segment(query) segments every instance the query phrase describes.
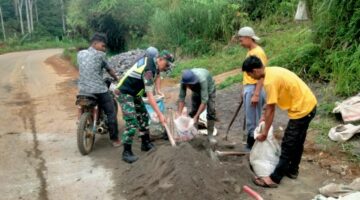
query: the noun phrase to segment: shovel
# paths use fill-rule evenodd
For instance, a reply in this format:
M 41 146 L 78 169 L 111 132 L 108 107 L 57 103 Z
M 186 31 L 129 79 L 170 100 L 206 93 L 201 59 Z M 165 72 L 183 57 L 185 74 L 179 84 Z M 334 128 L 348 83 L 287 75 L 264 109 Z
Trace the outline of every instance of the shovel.
M 241 88 L 240 93 L 241 94 L 240 99 L 239 105 L 236 110 L 233 117 L 228 126 L 226 132 L 226 136 L 225 134 L 224 140 L 227 141 L 228 139 L 228 134 L 233 123 L 238 115 L 239 112 L 243 104 L 243 88 Z

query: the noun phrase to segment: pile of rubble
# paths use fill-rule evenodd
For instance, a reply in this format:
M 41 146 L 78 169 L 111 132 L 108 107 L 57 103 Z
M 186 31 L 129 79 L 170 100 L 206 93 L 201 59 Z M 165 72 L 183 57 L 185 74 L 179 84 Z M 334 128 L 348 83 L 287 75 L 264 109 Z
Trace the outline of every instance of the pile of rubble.
M 127 52 L 121 53 L 110 58 L 108 64 L 109 62 L 110 67 L 114 68 L 118 76 L 120 76 L 134 64 L 136 60 L 145 55 L 145 50 L 139 49 L 135 49 L 137 50 L 131 50 Z

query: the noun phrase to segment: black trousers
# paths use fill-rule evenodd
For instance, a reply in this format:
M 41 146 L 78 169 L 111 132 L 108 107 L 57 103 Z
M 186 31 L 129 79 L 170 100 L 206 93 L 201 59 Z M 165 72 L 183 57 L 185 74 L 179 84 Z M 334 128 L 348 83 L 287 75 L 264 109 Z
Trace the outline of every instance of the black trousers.
M 114 101 L 110 93 L 108 92 L 104 93 L 93 94 L 97 97 L 97 102 L 100 109 L 102 109 L 105 113 L 107 117 L 107 125 L 109 129 L 109 135 L 111 140 L 117 140 L 119 132 L 118 131 L 118 126 L 117 117 L 114 105 Z
M 314 117 L 316 113 L 316 106 L 308 115 L 302 118 L 294 120 L 289 120 L 287 127 L 285 131 L 281 146 L 281 153 L 279 162 L 276 167 L 274 171 L 270 176 L 272 180 L 276 183 L 280 183 L 281 179 L 284 177 L 285 173 L 289 173 L 293 174 L 298 173 L 300 163 L 304 148 L 304 144 L 307 133 L 308 128 L 311 121 Z
M 216 88 L 210 95 L 209 93 L 209 97 L 207 105 L 207 120 L 216 120 L 216 110 L 215 106 L 216 92 Z M 196 114 L 198 110 L 201 103 L 201 94 L 198 94 L 193 92 L 192 95 L 191 99 L 192 103 L 191 111 L 189 114 L 190 117 L 194 117 Z

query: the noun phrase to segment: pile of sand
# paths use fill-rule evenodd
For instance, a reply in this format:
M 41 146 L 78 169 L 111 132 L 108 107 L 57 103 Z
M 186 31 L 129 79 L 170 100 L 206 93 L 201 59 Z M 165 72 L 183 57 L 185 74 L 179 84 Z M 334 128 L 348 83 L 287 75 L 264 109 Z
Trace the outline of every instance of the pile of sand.
M 124 179 L 121 188 L 125 196 L 129 199 L 182 199 L 186 200 L 191 199 L 207 200 L 216 199 L 240 199 L 241 187 L 245 184 L 249 183 L 250 176 L 248 166 L 246 161 L 235 165 L 230 165 L 222 164 L 213 161 L 207 156 L 206 151 L 199 151 L 195 149 L 188 143 L 184 143 L 176 147 L 166 146 L 161 146 L 157 149 L 147 154 L 145 158 L 142 158 L 131 166 L 128 170 L 124 172 Z

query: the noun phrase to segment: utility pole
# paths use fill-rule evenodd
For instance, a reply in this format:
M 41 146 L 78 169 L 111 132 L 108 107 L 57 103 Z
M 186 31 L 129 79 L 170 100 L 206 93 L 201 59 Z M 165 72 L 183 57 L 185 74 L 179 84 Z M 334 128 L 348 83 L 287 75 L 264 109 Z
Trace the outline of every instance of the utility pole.
M 6 41 L 6 36 L 4 24 L 2 10 L 0 6 L 0 13 L 1 23 L 3 34 L 4 41 Z

